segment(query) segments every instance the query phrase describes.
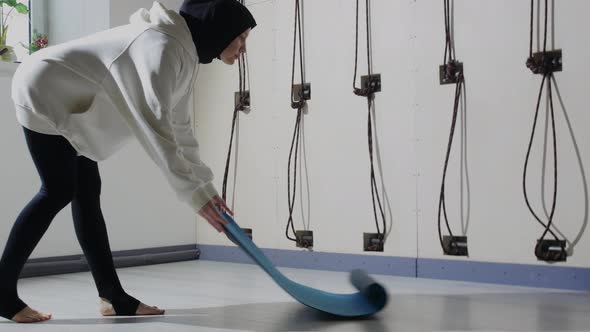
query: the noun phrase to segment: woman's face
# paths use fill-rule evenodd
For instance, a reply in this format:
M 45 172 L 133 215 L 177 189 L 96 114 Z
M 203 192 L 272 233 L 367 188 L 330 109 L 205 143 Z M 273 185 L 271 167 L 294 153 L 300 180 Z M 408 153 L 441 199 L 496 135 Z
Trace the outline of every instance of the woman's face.
M 240 35 L 233 40 L 223 51 L 220 56 L 220 58 L 224 63 L 229 65 L 233 65 L 235 61 L 239 58 L 240 54 L 246 52 L 246 40 L 251 30 L 250 27 Z

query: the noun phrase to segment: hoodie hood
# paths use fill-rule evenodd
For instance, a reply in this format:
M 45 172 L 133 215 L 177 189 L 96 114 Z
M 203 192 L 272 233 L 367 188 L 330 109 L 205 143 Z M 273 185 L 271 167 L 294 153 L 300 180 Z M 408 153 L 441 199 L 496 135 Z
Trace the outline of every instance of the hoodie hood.
M 201 63 L 210 63 L 214 58 L 218 58 L 225 48 L 238 36 L 248 29 L 256 27 L 256 22 L 249 10 L 236 0 L 185 0 L 179 11 L 181 16 L 185 19 L 188 26 Z
M 163 5 L 157 1 L 153 3 L 151 10 L 144 9 L 143 7 L 130 16 L 130 24 L 134 25 L 143 26 L 160 31 L 161 32 L 172 36 L 180 41 L 187 50 L 196 57 L 196 52 L 191 33 L 184 18 L 174 11 L 168 9 Z

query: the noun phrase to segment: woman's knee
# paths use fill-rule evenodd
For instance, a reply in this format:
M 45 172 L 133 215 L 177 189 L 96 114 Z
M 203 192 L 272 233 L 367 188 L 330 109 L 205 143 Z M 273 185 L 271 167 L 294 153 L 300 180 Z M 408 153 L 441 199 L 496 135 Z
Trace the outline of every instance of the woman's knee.
M 74 199 L 80 199 L 85 200 L 89 199 L 91 200 L 98 199 L 101 193 L 101 186 L 102 186 L 100 178 L 91 178 L 79 182 L 74 195 Z
M 75 198 L 98 198 L 101 193 L 101 187 L 102 185 L 97 163 L 85 157 L 78 157 L 78 176 L 77 191 L 75 194 Z
M 73 183 L 69 184 L 63 183 L 60 185 L 51 186 L 43 185 L 41 188 L 38 195 L 39 195 L 46 201 L 57 208 L 62 208 L 69 204 L 73 199 L 76 191 L 76 187 Z

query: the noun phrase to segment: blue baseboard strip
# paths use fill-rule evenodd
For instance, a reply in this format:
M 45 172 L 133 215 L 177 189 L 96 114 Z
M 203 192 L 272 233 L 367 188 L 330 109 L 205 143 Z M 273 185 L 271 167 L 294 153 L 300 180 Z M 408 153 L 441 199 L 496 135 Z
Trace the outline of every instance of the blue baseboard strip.
M 372 274 L 376 274 L 448 280 L 501 284 L 506 285 L 590 291 L 590 268 L 502 263 L 483 262 L 467 260 L 455 260 L 399 257 L 333 253 L 315 252 L 275 249 L 261 249 L 276 266 L 285 267 L 337 271 L 350 271 L 356 268 L 361 268 Z M 237 247 L 213 245 L 198 245 L 201 252 L 200 259 L 205 260 L 253 264 L 252 260 Z
M 466 281 L 534 287 L 564 289 L 573 290 L 590 291 L 590 269 L 573 267 L 539 265 L 483 262 L 460 260 L 428 259 L 418 259 L 418 277 L 425 278 Z
M 276 249 L 261 249 L 264 253 L 272 262 L 276 266 L 295 268 L 324 270 L 333 271 L 350 271 L 357 268 L 362 269 L 371 274 L 394 275 L 398 276 L 413 277 L 416 275 L 416 260 L 412 258 L 347 254 L 303 251 Z M 253 261 L 238 248 L 230 246 L 208 245 L 198 245 L 201 252 L 200 259 L 205 260 L 230 262 L 241 263 L 253 263 Z

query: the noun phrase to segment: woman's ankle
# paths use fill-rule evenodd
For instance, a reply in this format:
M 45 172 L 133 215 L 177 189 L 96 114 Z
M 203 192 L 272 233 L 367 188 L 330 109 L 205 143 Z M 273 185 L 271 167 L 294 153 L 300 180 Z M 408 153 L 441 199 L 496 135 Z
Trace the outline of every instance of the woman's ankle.
M 17 297 L 15 298 L 11 298 L 5 297 L 0 293 L 0 317 L 6 318 L 11 321 L 14 316 L 27 307 L 27 306 L 21 299 Z

